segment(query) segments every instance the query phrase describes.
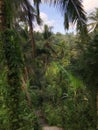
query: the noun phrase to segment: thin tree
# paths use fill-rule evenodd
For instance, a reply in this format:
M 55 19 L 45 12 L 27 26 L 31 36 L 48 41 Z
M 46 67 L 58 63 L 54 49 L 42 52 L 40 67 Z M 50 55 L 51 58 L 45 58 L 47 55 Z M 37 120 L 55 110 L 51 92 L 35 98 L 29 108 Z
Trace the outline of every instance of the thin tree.
M 26 13 L 25 17 L 28 16 L 29 20 L 29 24 L 30 28 L 32 26 L 31 24 L 33 19 L 32 14 L 33 10 L 30 5 L 29 0 L 24 0 L 26 1 L 20 0 L 21 1 L 7 0 L 0 0 L 0 43 L 2 43 L 3 53 L 4 60 L 4 64 L 7 74 L 7 87 L 5 88 L 6 92 L 5 99 L 5 103 L 7 107 L 8 111 L 9 119 L 9 126 L 7 126 L 9 130 L 16 130 L 20 128 L 21 128 L 22 118 L 21 120 L 20 113 L 20 101 L 21 89 L 22 81 L 21 83 L 21 78 L 23 67 L 23 62 L 20 47 L 19 42 L 19 38 L 15 30 L 13 30 L 14 19 L 16 18 L 17 20 L 17 16 L 15 10 L 22 12 L 23 10 L 27 11 L 27 15 Z
M 12 130 L 16 130 L 20 128 L 21 126 L 20 120 L 21 121 L 19 114 L 19 105 L 20 101 L 19 96 L 20 98 L 21 78 L 21 72 L 23 65 L 19 43 L 18 37 L 16 33 L 12 30 L 13 26 L 13 21 L 15 14 L 15 10 L 18 9 L 22 11 L 24 9 L 26 9 L 28 13 L 27 14 L 29 19 L 30 31 L 31 35 L 32 35 L 33 29 L 32 22 L 33 18 L 31 15 L 32 13 L 30 12 L 31 6 L 29 6 L 29 0 L 21 0 L 17 1 L 13 0 L 0 0 L 0 31 L 2 34 L 2 42 L 3 46 L 5 61 L 5 65 L 7 68 L 7 83 L 8 81 L 7 93 L 6 104 L 9 110 L 9 115 L 10 125 L 9 129 Z M 85 13 L 84 11 L 80 0 L 75 1 L 71 0 L 51 0 L 49 1 L 55 5 L 59 6 L 64 15 L 64 20 L 65 20 L 64 24 L 65 28 L 69 29 L 69 24 L 70 20 L 72 23 L 77 23 L 77 29 L 81 32 L 83 33 L 86 29 L 86 20 Z M 39 0 L 35 0 L 33 1 L 37 8 L 38 14 L 39 16 L 39 5 L 41 1 Z M 33 35 L 31 39 L 32 39 L 33 47 L 35 47 L 34 44 L 33 37 Z M 34 50 L 33 51 L 34 53 Z

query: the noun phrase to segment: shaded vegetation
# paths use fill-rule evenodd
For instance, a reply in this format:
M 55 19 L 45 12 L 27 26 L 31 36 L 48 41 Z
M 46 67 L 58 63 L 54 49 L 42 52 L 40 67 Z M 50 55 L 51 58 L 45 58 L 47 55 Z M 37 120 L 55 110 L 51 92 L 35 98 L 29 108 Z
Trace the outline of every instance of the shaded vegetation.
M 80 31 L 75 35 L 72 33 L 63 35 L 59 33 L 55 34 L 52 32 L 52 28 L 45 25 L 42 33 L 38 32 L 34 32 L 33 27 L 33 21 L 36 20 L 40 25 L 39 9 L 39 5 L 42 1 L 34 1 L 33 8 L 28 0 L 27 0 L 16 3 L 12 0 L 13 1 L 9 0 L 2 2 L 4 7 L 1 11 L 5 11 L 4 18 L 3 22 L 1 18 L 0 29 L 0 90 L 0 130 L 40 130 L 42 126 L 46 124 L 52 126 L 56 126 L 64 128 L 64 130 L 95 130 L 97 126 L 98 120 L 97 122 L 98 103 L 97 98 L 98 100 L 98 68 L 97 70 L 98 63 L 97 59 L 98 55 L 98 29 L 97 24 L 91 33 L 87 35 L 86 20 L 85 13 L 82 8 L 81 1 L 76 2 L 70 1 L 67 4 L 67 11 L 65 11 L 66 3 L 65 1 L 61 2 L 51 1 L 56 5 L 63 7 L 64 18 L 66 23 L 65 22 L 65 26 L 68 30 L 69 26 L 69 18 L 73 23 L 77 21 L 77 29 Z M 17 13 L 13 12 L 16 11 L 11 7 L 16 7 Z M 20 12 L 22 13 L 18 16 L 16 14 Z M 96 13 L 97 15 L 98 10 L 96 8 Z M 83 37 L 79 37 L 84 33 Z

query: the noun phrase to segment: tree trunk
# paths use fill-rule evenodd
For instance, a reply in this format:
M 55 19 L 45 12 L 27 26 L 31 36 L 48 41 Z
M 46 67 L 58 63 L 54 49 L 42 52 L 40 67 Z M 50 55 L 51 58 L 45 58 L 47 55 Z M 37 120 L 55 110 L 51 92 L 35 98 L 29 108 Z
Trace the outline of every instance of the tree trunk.
M 8 130 L 16 130 L 20 128 L 21 127 L 20 118 L 20 103 L 21 85 L 21 73 L 22 63 L 21 52 L 19 46 L 18 36 L 10 27 L 11 23 L 11 19 L 12 17 L 10 13 L 11 13 L 11 4 L 10 0 L 0 0 L 0 38 L 1 36 L 0 41 L 1 39 L 0 43 L 2 44 L 3 50 L 2 54 L 4 58 L 4 70 L 5 68 L 7 69 L 6 74 L 7 72 L 7 85 L 3 86 L 6 92 L 4 96 L 5 104 L 7 108 L 8 112 L 8 116 L 9 122 L 8 121 L 9 126 L 6 126 Z
M 26 82 L 23 77 L 21 78 L 22 82 L 22 90 L 25 92 L 27 101 L 29 107 L 31 108 L 31 100 L 30 93 L 28 92 L 26 83 L 27 79 Z
M 5 21 L 4 8 L 4 0 L 0 0 L 0 32 L 4 30 L 5 26 Z
M 35 58 L 35 44 L 34 35 L 33 30 L 34 32 L 33 28 L 32 19 L 32 15 L 31 15 L 29 6 L 27 4 L 28 12 L 28 19 L 29 29 L 30 27 L 29 32 L 32 46 L 32 54 L 33 52 L 32 57 L 34 61 Z
M 34 50 L 36 50 L 35 45 L 34 35 L 33 30 L 33 28 L 30 24 L 30 36 L 32 47 L 32 55 L 33 61 L 35 59 L 35 55 L 36 51 Z
M 23 65 L 21 56 L 21 52 L 19 48 L 20 48 L 18 40 L 18 36 L 16 34 L 13 30 L 7 29 L 8 30 L 4 31 L 2 40 L 3 42 L 3 48 L 4 52 L 3 53 L 4 57 L 4 61 L 6 61 L 4 65 L 7 69 L 7 84 L 4 88 L 6 92 L 5 96 L 4 94 L 5 104 L 8 110 L 9 126 L 8 130 L 15 130 L 19 129 L 22 122 L 20 115 L 20 106 L 21 85 L 22 87 L 21 78 L 22 67 Z M 21 120 L 21 123 L 20 122 Z
M 96 100 L 97 112 L 97 130 L 98 130 L 98 91 L 97 89 L 96 96 Z

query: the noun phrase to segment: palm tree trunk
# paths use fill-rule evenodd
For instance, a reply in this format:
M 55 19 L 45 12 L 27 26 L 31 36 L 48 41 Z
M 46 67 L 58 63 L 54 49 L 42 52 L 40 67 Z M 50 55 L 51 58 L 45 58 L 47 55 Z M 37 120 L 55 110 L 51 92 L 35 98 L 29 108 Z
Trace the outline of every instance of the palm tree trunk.
M 22 88 L 26 95 L 27 102 L 29 107 L 31 108 L 31 100 L 30 93 L 28 91 L 27 87 L 26 82 L 23 77 L 21 78 L 22 82 Z
M 30 24 L 30 36 L 32 47 L 32 57 L 34 61 L 35 57 L 35 52 L 36 54 L 35 48 L 35 44 L 34 35 L 33 28 Z
M 10 4 L 11 4 L 10 0 L 0 0 L 0 34 L 1 40 L 0 38 L 3 48 L 3 54 L 2 54 L 4 58 L 3 60 L 7 62 L 4 62 L 4 70 L 6 66 L 7 72 L 7 84 L 4 88 L 6 92 L 5 96 L 4 94 L 5 104 L 8 110 L 9 126 L 10 127 L 6 126 L 8 130 L 15 130 L 20 128 L 20 115 L 19 117 L 20 109 L 20 102 L 21 84 L 21 72 L 22 64 L 21 53 L 19 49 L 19 44 L 18 37 L 14 31 L 10 29 L 11 21 L 10 17 L 11 17 L 10 13 L 11 11 Z M 9 11 L 8 13 L 7 11 L 8 9 Z
M 27 4 L 28 14 L 28 19 L 29 29 L 30 27 L 29 32 L 32 46 L 32 50 L 33 56 L 32 54 L 33 61 L 35 58 L 35 44 L 34 35 L 33 30 L 34 32 L 33 28 L 32 19 L 32 15 L 31 15 L 29 6 Z
M 5 26 L 5 21 L 4 8 L 4 0 L 0 0 L 0 32 L 4 30 Z
M 96 100 L 97 112 L 97 130 L 98 130 L 98 89 L 96 95 Z

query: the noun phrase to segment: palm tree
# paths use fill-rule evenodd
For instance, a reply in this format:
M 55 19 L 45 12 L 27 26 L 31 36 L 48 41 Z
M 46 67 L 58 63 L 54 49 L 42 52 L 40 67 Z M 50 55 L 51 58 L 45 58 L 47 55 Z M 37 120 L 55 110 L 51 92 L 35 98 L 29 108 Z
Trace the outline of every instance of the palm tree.
M 32 21 L 36 14 L 32 14 L 34 13 L 34 11 L 29 1 L 30 0 L 22 0 L 18 1 L 10 0 L 0 0 L 0 43 L 2 43 L 3 49 L 3 55 L 5 62 L 4 66 L 6 66 L 5 69 L 7 69 L 7 87 L 5 88 L 6 92 L 5 98 L 5 102 L 8 109 L 9 119 L 9 124 L 8 129 L 13 130 L 19 129 L 21 127 L 22 119 L 21 119 L 19 114 L 20 112 L 20 100 L 21 88 L 22 84 L 21 82 L 21 78 L 23 67 L 23 62 L 19 42 L 19 38 L 15 30 L 13 30 L 13 24 L 18 20 L 17 13 L 18 11 L 19 14 L 19 12 L 23 14 L 23 13 L 27 13 L 24 16 L 25 20 L 28 21 L 29 26 L 30 30 L 30 34 L 32 35 L 31 41 L 33 41 L 33 26 Z M 38 3 L 35 2 L 35 6 L 37 6 L 37 9 L 38 11 L 39 12 L 38 8 Z M 39 20 L 39 17 L 37 16 L 37 20 Z M 17 12 L 16 12 L 16 10 L 17 8 Z M 40 14 L 38 12 L 38 15 Z M 34 41 L 33 44 L 34 46 Z
M 86 19 L 87 21 L 85 14 L 86 14 L 84 10 L 83 9 L 82 1 L 78 0 L 77 1 L 71 0 L 50 0 L 50 3 L 55 5 L 55 6 L 59 7 L 64 16 L 64 25 L 65 29 L 68 29 L 69 27 L 69 23 L 71 22 L 75 24 L 76 22 L 77 26 L 77 30 L 84 31 L 86 30 Z M 29 4 L 30 6 L 30 4 L 29 0 L 21 0 L 15 3 L 14 0 L 10 0 L 10 4 L 13 5 L 13 4 L 15 5 L 10 7 L 19 7 L 23 6 L 21 7 L 25 8 L 25 10 L 29 11 L 28 14 L 28 15 L 30 19 L 30 20 L 34 17 L 31 17 L 32 12 L 31 14 L 30 11 L 31 13 L 30 9 L 31 11 Z M 4 12 L 4 7 L 3 9 L 4 5 L 3 7 L 4 3 L 4 0 L 1 0 L 0 3 L 0 13 L 1 11 L 0 16 L 1 21 L 0 23 L 3 23 L 4 25 L 4 14 L 1 12 Z M 38 14 L 37 16 L 39 16 L 39 5 L 41 2 L 41 0 L 34 0 L 34 3 L 37 9 L 37 14 Z M 38 19 L 39 22 L 39 18 L 37 17 Z M 29 23 L 30 25 L 32 24 L 30 23 Z M 46 0 L 45 2 L 47 2 Z
M 98 32 L 98 8 L 96 8 L 94 12 L 92 12 L 88 18 L 88 19 L 92 21 L 89 25 L 88 23 L 88 27 L 90 27 L 90 31 L 89 29 L 90 32 L 94 31 L 95 33 L 95 36 L 97 40 L 97 35 L 96 37 L 97 33 L 96 32 Z M 98 115 L 98 89 L 95 90 L 96 96 L 96 108 L 97 112 L 96 113 L 98 118 Z M 97 127 L 96 125 L 97 128 L 95 129 L 98 129 L 98 119 L 97 120 Z M 94 58 L 93 57 L 93 59 L 94 59 Z
M 30 0 L 16 0 L 18 1 L 12 0 L 0 0 L 0 31 L 2 34 L 2 39 L 4 54 L 7 71 L 7 79 L 8 85 L 6 89 L 7 91 L 8 96 L 6 101 L 9 109 L 10 128 L 8 129 L 13 130 L 15 130 L 20 128 L 20 124 L 19 107 L 19 102 L 21 82 L 21 72 L 23 65 L 21 54 L 21 52 L 19 48 L 19 42 L 17 34 L 12 30 L 14 22 L 14 19 L 18 20 L 17 19 L 17 11 L 18 13 L 21 12 L 26 12 L 26 15 L 24 15 L 24 18 L 29 21 L 28 22 L 30 29 L 31 40 L 33 44 L 32 43 L 33 49 L 33 53 L 34 51 L 35 45 L 34 41 L 33 32 L 33 27 L 32 20 L 34 20 L 34 16 L 35 16 L 32 12 L 34 11 L 29 1 Z M 57 6 L 59 6 L 64 16 L 64 21 L 65 19 L 64 25 L 67 30 L 69 27 L 69 22 L 76 23 L 77 23 L 77 29 L 83 32 L 86 30 L 86 20 L 85 13 L 82 7 L 81 1 L 79 0 L 76 1 L 72 0 L 50 0 L 50 2 Z M 41 0 L 34 0 L 33 2 L 37 9 L 37 20 L 39 23 L 39 5 L 41 2 Z M 33 56 L 34 58 L 34 53 Z
M 52 28 L 53 27 L 48 27 L 48 25 L 44 25 L 44 29 L 43 34 L 44 39 L 46 39 L 50 38 L 51 34 L 52 36 L 52 30 L 51 32 Z

